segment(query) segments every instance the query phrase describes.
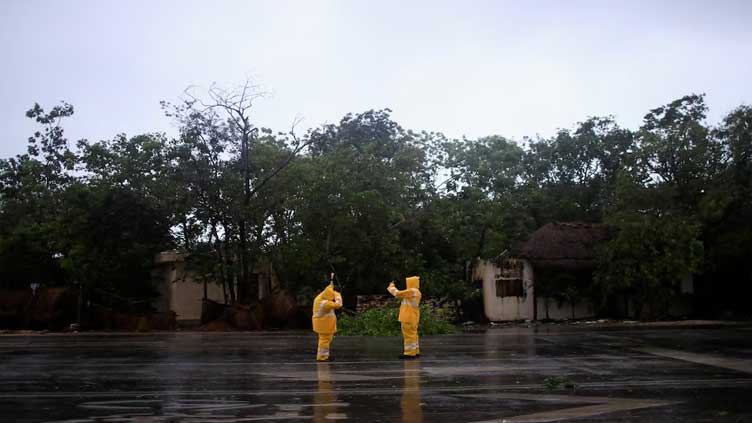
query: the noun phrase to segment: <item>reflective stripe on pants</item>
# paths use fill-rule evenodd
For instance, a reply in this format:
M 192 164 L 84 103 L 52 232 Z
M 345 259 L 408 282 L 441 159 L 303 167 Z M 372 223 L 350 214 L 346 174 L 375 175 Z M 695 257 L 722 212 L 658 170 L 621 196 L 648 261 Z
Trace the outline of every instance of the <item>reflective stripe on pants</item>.
M 326 360 L 329 358 L 330 350 L 329 352 L 330 345 L 333 339 L 334 333 L 330 334 L 318 334 L 318 341 L 317 360 Z
M 420 353 L 418 331 L 418 325 L 416 324 L 401 322 L 402 331 L 404 344 L 404 354 L 407 355 L 412 356 L 416 355 Z

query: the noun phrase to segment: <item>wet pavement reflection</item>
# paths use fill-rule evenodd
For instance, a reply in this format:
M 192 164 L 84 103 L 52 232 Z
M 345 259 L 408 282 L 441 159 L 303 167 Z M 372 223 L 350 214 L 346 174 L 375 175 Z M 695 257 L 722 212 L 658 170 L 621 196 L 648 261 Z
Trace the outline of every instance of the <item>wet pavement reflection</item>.
M 407 360 L 403 361 L 403 384 L 402 395 L 400 404 L 402 413 L 402 422 L 409 423 L 423 423 L 420 387 L 421 367 L 420 359 L 416 360 Z
M 336 392 L 333 385 L 331 370 L 331 363 L 316 363 L 317 370 L 318 386 L 317 391 L 314 397 L 314 422 L 321 423 L 332 420 L 347 420 L 347 414 L 338 412 L 340 407 L 345 407 L 350 404 L 337 402 Z
M 421 358 L 414 360 L 397 360 L 402 347 L 400 338 L 337 337 L 333 363 L 315 363 L 316 336 L 307 332 L 245 333 L 62 334 L 0 336 L 0 422 L 250 422 L 254 421 L 463 422 L 534 422 L 574 420 L 640 422 L 733 422 L 752 421 L 752 336 L 751 327 L 644 329 L 609 328 L 585 329 L 561 325 L 557 327 L 491 329 L 483 332 L 421 338 Z

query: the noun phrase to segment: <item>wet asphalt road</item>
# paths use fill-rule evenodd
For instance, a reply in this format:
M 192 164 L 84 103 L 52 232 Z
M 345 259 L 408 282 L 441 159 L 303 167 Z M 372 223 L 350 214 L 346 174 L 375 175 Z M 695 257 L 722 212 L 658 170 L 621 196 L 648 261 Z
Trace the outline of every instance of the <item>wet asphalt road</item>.
M 316 338 L 308 332 L 250 333 L 75 334 L 0 336 L 0 422 L 249 422 L 258 421 L 323 422 L 342 420 L 361 422 L 535 422 L 558 421 L 661 422 L 752 422 L 752 327 L 689 329 L 588 329 L 566 326 L 494 329 L 485 332 L 421 338 L 421 359 L 399 362 L 400 338 L 335 337 L 332 347 L 336 362 L 328 364 L 314 363 Z M 577 387 L 544 387 L 545 380 L 573 381 Z

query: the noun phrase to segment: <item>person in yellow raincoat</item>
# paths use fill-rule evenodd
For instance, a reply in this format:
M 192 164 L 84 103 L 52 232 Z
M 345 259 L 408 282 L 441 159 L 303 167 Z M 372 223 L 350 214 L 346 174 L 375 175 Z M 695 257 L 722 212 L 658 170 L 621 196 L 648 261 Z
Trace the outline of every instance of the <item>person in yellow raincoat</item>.
M 418 327 L 420 316 L 420 312 L 419 305 L 422 295 L 419 289 L 420 285 L 420 279 L 418 276 L 406 277 L 407 289 L 401 291 L 396 288 L 392 281 L 386 290 L 395 297 L 402 299 L 398 319 L 401 323 L 404 346 L 404 350 L 400 358 L 407 359 L 419 357 L 420 353 L 418 331 Z
M 318 334 L 318 340 L 317 361 L 329 361 L 330 349 L 331 342 L 337 329 L 336 325 L 337 319 L 334 310 L 342 307 L 342 297 L 340 293 L 334 290 L 334 286 L 332 282 L 314 299 L 312 321 L 313 331 Z

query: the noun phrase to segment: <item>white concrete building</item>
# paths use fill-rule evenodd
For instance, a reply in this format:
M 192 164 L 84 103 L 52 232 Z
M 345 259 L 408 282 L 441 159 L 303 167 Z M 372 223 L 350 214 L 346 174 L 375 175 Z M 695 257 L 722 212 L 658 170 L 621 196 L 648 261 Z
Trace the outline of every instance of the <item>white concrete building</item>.
M 205 289 L 207 299 L 220 303 L 225 303 L 225 293 L 221 285 L 213 281 L 201 281 L 197 274 L 186 268 L 185 254 L 173 251 L 166 251 L 156 255 L 154 273 L 160 295 L 156 308 L 160 311 L 174 311 L 177 315 L 178 324 L 186 325 L 197 324 L 201 321 L 202 309 Z M 263 299 L 279 286 L 279 282 L 270 263 L 256 264 L 251 275 L 253 279 L 258 281 L 258 292 L 256 298 L 249 298 L 253 296 L 248 288 L 238 287 L 238 300 L 242 303 L 248 303 L 256 299 Z
M 589 302 L 585 293 L 591 287 L 595 265 L 595 251 L 597 245 L 607 241 L 610 235 L 607 225 L 570 222 L 566 223 L 550 223 L 534 232 L 515 256 L 511 258 L 499 258 L 492 260 L 477 260 L 473 266 L 472 279 L 482 285 L 484 310 L 486 317 L 491 321 L 539 320 L 546 319 L 556 320 L 590 318 L 596 314 L 595 306 Z M 672 316 L 685 316 L 691 313 L 693 286 L 692 276 L 688 274 L 675 298 L 671 300 L 667 312 Z M 634 303 L 627 294 L 615 299 L 611 313 L 636 319 Z
M 608 238 L 607 228 L 603 225 L 579 223 L 551 223 L 534 232 L 515 257 L 492 260 L 479 260 L 474 264 L 472 279 L 482 283 L 484 311 L 487 318 L 492 321 L 506 321 L 552 319 L 556 320 L 592 317 L 595 309 L 587 301 L 563 302 L 562 295 L 556 295 L 557 283 L 567 279 L 567 286 L 586 285 L 590 283 L 594 262 L 594 245 Z M 561 289 L 565 288 L 565 284 L 561 284 Z

